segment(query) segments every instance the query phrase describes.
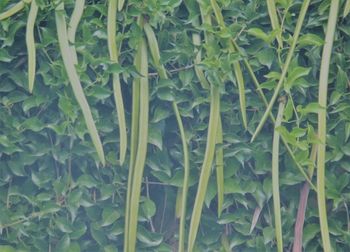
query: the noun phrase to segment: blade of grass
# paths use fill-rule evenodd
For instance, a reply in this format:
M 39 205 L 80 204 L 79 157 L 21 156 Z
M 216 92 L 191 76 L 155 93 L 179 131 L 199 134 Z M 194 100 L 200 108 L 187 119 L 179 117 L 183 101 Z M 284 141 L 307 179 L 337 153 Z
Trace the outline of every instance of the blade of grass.
M 279 48 L 282 49 L 283 47 L 283 43 L 280 30 L 281 30 L 280 26 L 277 12 L 275 2 L 275 0 L 267 0 L 266 2 L 271 23 L 272 29 L 278 31 L 277 36 L 277 38 L 276 36 L 279 46 Z
M 275 223 L 275 229 L 277 244 L 277 248 L 278 252 L 283 252 L 282 226 L 281 217 L 280 201 L 279 180 L 279 150 L 280 134 L 277 129 L 281 124 L 284 111 L 285 103 L 286 103 L 285 98 L 286 97 L 282 97 L 279 104 L 278 113 L 276 120 L 274 134 L 273 138 L 272 161 L 272 179 L 273 199 Z
M 323 49 L 320 71 L 319 86 L 319 104 L 323 109 L 319 110 L 318 115 L 318 130 L 319 138 L 322 144 L 318 144 L 317 159 L 317 196 L 320 225 L 323 247 L 324 251 L 331 251 L 330 237 L 328 228 L 326 204 L 325 185 L 325 178 L 326 134 L 326 123 L 327 123 L 326 119 L 327 113 L 326 109 L 327 105 L 327 96 L 329 73 L 330 62 L 336 26 L 339 6 L 339 0 L 332 0 L 331 2 L 326 33 L 325 42 Z
M 38 11 L 38 7 L 35 0 L 33 1 L 32 1 L 28 17 L 26 28 L 26 41 L 28 56 L 28 84 L 29 92 L 32 93 L 34 86 L 35 79 L 36 65 L 36 50 L 34 36 L 34 27 Z
M 222 212 L 222 209 L 224 201 L 224 156 L 223 147 L 219 146 L 216 150 L 215 158 L 216 162 L 216 171 L 217 183 L 218 203 L 218 217 L 220 217 Z M 219 115 L 218 126 L 217 130 L 216 143 L 218 145 L 222 145 L 223 143 L 223 138 L 222 121 L 220 113 Z
M 3 12 L 4 13 L 0 13 L 0 21 L 8 18 L 14 15 L 23 9 L 26 3 L 28 4 L 31 3 L 31 0 L 25 0 L 27 1 L 22 0 L 17 3 L 9 9 L 8 10 Z
M 80 107 L 83 113 L 86 124 L 91 138 L 97 152 L 99 158 L 103 166 L 105 165 L 105 158 L 103 149 L 102 144 L 100 139 L 92 116 L 91 111 L 85 96 L 77 73 L 74 65 L 72 56 L 68 41 L 67 30 L 64 12 L 64 3 L 60 1 L 56 8 L 55 13 L 56 24 L 58 37 L 59 45 L 63 60 L 65 68 L 75 96 Z
M 232 40 L 232 42 L 236 49 L 240 54 L 243 58 L 243 61 L 248 71 L 248 72 L 252 79 L 258 93 L 260 97 L 263 101 L 266 107 L 268 107 L 268 102 L 260 86 L 259 82 L 256 77 L 253 70 L 248 61 L 244 56 L 243 52 L 241 50 L 234 40 Z M 287 151 L 294 162 L 301 173 L 305 178 L 310 185 L 313 190 L 317 192 L 316 186 L 315 186 L 307 175 L 302 166 L 300 165 L 295 156 L 284 136 L 280 136 L 287 150 Z M 275 119 L 271 111 L 270 111 L 269 115 L 272 122 L 275 124 Z
M 305 182 L 302 189 L 301 189 L 298 209 L 295 227 L 294 230 L 293 252 L 298 252 L 302 251 L 303 226 L 304 226 L 306 208 L 308 199 L 309 192 L 310 188 L 308 183 L 306 182 Z M 315 143 L 312 148 L 311 154 L 310 157 L 310 163 L 308 171 L 310 179 L 312 178 L 314 170 L 316 158 L 317 150 L 317 146 Z
M 112 77 L 114 98 L 118 117 L 119 130 L 120 140 L 120 153 L 119 160 L 121 165 L 123 164 L 125 159 L 127 148 L 127 134 L 125 116 L 125 112 L 123 99 L 120 82 L 119 74 L 113 73 Z M 110 0 L 108 6 L 107 30 L 108 40 L 108 47 L 111 61 L 117 63 L 118 63 L 118 52 L 117 45 L 115 37 L 116 37 L 116 20 L 117 4 L 117 0 Z
M 74 62 L 75 65 L 78 64 L 77 54 L 76 51 L 75 44 L 75 40 L 77 28 L 83 14 L 85 2 L 85 0 L 76 0 L 75 3 L 75 4 L 70 20 L 68 27 L 68 39 L 70 43 L 70 47 L 72 51 L 72 55 Z
M 149 94 L 148 71 L 148 62 L 147 47 L 146 42 L 143 37 L 140 44 L 140 69 L 137 69 L 142 76 L 139 81 L 140 83 L 140 96 L 139 119 L 139 124 L 138 143 L 136 156 L 133 174 L 133 180 L 132 185 L 130 205 L 129 225 L 128 252 L 134 252 L 136 245 L 137 225 L 138 219 L 139 203 L 143 173 L 145 165 L 147 151 L 148 135 L 149 106 Z
M 181 140 L 182 144 L 182 148 L 184 159 L 183 161 L 184 165 L 184 180 L 182 189 L 181 202 L 180 216 L 179 241 L 178 251 L 184 251 L 185 229 L 186 211 L 186 205 L 188 189 L 189 171 L 190 168 L 188 147 L 186 141 L 186 137 L 184 128 L 181 116 L 176 102 L 173 100 L 172 105 L 180 132 Z M 144 30 L 146 35 L 153 60 L 159 74 L 160 78 L 164 79 L 168 79 L 168 77 L 164 66 L 160 62 L 160 55 L 158 43 L 154 32 L 151 26 L 147 22 L 144 25 Z
M 198 189 L 196 194 L 195 201 L 191 218 L 189 234 L 188 243 L 188 251 L 193 251 L 194 246 L 198 230 L 202 210 L 209 178 L 215 152 L 216 137 L 218 125 L 220 109 L 220 98 L 219 87 L 215 85 L 211 85 L 211 89 L 210 96 L 211 96 L 210 109 L 209 122 L 207 140 L 205 154 L 203 163 L 201 168 L 201 172 L 198 185 Z
M 294 53 L 297 43 L 302 26 L 308 7 L 310 3 L 310 0 L 304 0 L 300 10 L 299 15 L 293 36 L 292 43 L 289 49 L 287 57 L 285 62 L 283 66 L 282 72 L 280 78 L 276 87 L 273 95 L 265 112 L 256 129 L 251 139 L 251 142 L 253 142 L 261 130 L 265 123 L 267 119 L 277 98 L 282 87 L 283 83 L 288 71 L 290 63 L 294 54 Z
M 238 86 L 239 94 L 240 107 L 242 118 L 244 128 L 247 129 L 247 121 L 246 108 L 245 89 L 243 76 L 241 68 L 239 62 L 234 62 L 233 65 L 235 75 Z M 227 29 L 219 6 L 216 1 L 217 0 L 210 0 L 217 22 L 219 25 L 221 30 Z M 230 40 L 229 42 L 229 52 L 234 54 L 235 50 L 235 49 Z

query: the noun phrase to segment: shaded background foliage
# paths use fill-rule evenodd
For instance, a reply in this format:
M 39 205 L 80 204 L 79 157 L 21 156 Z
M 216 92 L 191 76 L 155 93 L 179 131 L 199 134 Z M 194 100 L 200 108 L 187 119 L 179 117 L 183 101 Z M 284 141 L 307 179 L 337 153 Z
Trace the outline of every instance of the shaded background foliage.
M 194 73 L 193 62 L 195 55 L 190 33 L 206 31 L 214 33 L 218 41 L 232 36 L 244 51 L 268 98 L 272 95 L 276 76 L 269 72 L 280 72 L 280 64 L 265 1 L 219 0 L 228 29 L 221 32 L 215 22 L 213 27 L 197 26 L 192 23 L 198 12 L 195 8 L 189 11 L 181 0 L 162 0 L 128 1 L 126 9 L 118 14 L 118 32 L 117 39 L 121 46 L 120 64 L 112 64 L 108 57 L 106 24 L 107 6 L 106 1 L 87 1 L 76 39 L 76 46 L 79 58 L 78 71 L 103 143 L 107 161 L 106 168 L 99 167 L 97 155 L 89 137 L 81 112 L 73 96 L 59 52 L 55 25 L 53 4 L 47 0 L 36 0 L 40 7 L 35 29 L 38 65 L 34 93 L 30 96 L 27 86 L 27 55 L 24 37 L 28 6 L 18 14 L 0 23 L 0 228 L 0 244 L 11 246 L 17 251 L 115 251 L 122 248 L 126 189 L 128 165 L 119 166 L 118 160 L 118 125 L 109 73 L 121 72 L 122 88 L 125 101 L 127 125 L 130 125 L 132 77 L 137 75 L 133 66 L 136 39 L 141 33 L 135 21 L 139 14 L 144 15 L 155 30 L 160 46 L 162 62 L 171 74 L 170 80 L 159 80 L 151 60 L 150 77 L 150 133 L 139 220 L 138 251 L 170 251 L 176 247 L 178 223 L 175 217 L 175 205 L 177 190 L 182 185 L 183 171 L 181 143 L 170 101 L 176 100 L 183 119 L 191 155 L 190 191 L 188 197 L 188 219 L 194 202 L 200 167 L 203 160 L 209 112 L 209 93 L 202 89 Z M 275 247 L 273 220 L 271 178 L 271 158 L 273 125 L 269 121 L 255 142 L 248 143 L 264 111 L 264 107 L 246 70 L 242 65 L 246 88 L 248 131 L 244 130 L 241 119 L 237 86 L 230 64 L 242 57 L 237 54 L 230 53 L 217 43 L 211 46 L 217 51 L 216 58 L 205 59 L 202 67 L 208 71 L 220 71 L 226 79 L 221 86 L 221 108 L 224 136 L 225 203 L 223 216 L 217 219 L 216 180 L 214 175 L 210 178 L 197 243 L 197 251 L 221 251 L 226 243 L 237 251 L 274 251 Z M 337 251 L 350 251 L 349 219 L 350 123 L 349 82 L 347 75 L 349 71 L 350 41 L 349 17 L 339 18 L 330 73 L 329 87 L 327 169 L 326 178 L 328 214 L 332 244 Z M 290 91 L 298 116 L 296 118 L 291 101 L 287 105 L 284 126 L 281 131 L 293 148 L 300 163 L 307 164 L 311 144 L 316 141 L 311 128 L 317 128 L 317 98 L 320 57 L 330 1 L 315 0 L 311 3 L 292 65 L 298 77 L 285 84 L 285 95 Z M 286 250 L 291 248 L 300 189 L 304 179 L 281 145 L 280 185 L 284 242 Z M 321 245 L 316 196 L 311 191 L 307 208 L 303 241 L 306 251 L 320 251 Z M 281 16 L 286 12 L 283 28 L 286 47 L 292 36 L 301 1 L 277 1 Z M 251 230 L 253 215 L 258 208 L 262 209 L 257 225 Z M 65 1 L 67 14 L 71 13 L 74 1 Z M 15 1 L 0 2 L 0 12 Z M 280 52 L 284 60 L 287 49 Z

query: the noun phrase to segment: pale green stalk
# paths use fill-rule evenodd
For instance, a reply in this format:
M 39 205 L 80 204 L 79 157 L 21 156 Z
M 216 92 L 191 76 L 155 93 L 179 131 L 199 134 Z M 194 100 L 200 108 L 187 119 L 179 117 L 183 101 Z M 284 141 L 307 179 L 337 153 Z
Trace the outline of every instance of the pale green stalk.
M 129 226 L 128 252 L 135 252 L 136 243 L 137 227 L 138 219 L 139 203 L 143 173 L 145 165 L 147 151 L 148 135 L 149 106 L 149 94 L 148 71 L 148 62 L 147 47 L 146 42 L 144 38 L 142 38 L 140 46 L 141 54 L 140 61 L 140 69 L 137 69 L 142 76 L 139 81 L 140 81 L 140 97 L 139 124 L 138 143 L 136 156 L 133 174 L 133 181 L 132 185 L 130 205 Z
M 282 228 L 281 214 L 280 203 L 279 178 L 279 147 L 280 135 L 277 129 L 281 124 L 284 111 L 285 103 L 285 98 L 282 99 L 279 104 L 278 114 L 276 120 L 274 134 L 273 139 L 272 162 L 272 179 L 273 199 L 275 223 L 275 229 L 277 244 L 277 248 L 278 252 L 283 252 Z
M 33 1 L 32 1 L 28 17 L 26 28 L 26 41 L 28 56 L 28 84 L 29 92 L 32 93 L 34 86 L 35 79 L 36 65 L 36 50 L 34 36 L 34 27 L 38 11 L 38 7 L 35 0 Z
M 105 165 L 105 158 L 103 149 L 102 144 L 100 139 L 92 116 L 91 111 L 85 96 L 77 73 L 74 64 L 71 51 L 69 45 L 67 33 L 67 28 L 65 19 L 64 6 L 63 2 L 59 1 L 60 3 L 56 8 L 55 13 L 56 23 L 59 45 L 65 68 L 75 96 L 80 107 L 83 113 L 86 124 L 91 138 L 97 152 L 99 158 L 103 166 Z
M 120 153 L 119 157 L 120 165 L 124 163 L 125 158 L 127 149 L 127 133 L 125 117 L 125 112 L 122 93 L 120 82 L 119 74 L 113 73 L 112 77 L 113 83 L 113 91 L 116 107 L 118 118 L 119 129 L 120 141 Z M 107 27 L 108 43 L 108 47 L 111 61 L 117 63 L 118 63 L 118 52 L 116 40 L 116 20 L 117 4 L 117 0 L 109 0 L 108 11 Z
M 217 183 L 218 203 L 218 217 L 220 217 L 222 212 L 222 209 L 224 201 L 224 156 L 223 147 L 219 146 L 216 150 L 215 158 L 216 162 L 216 171 Z M 220 113 L 219 115 L 218 126 L 216 140 L 216 144 L 218 145 L 222 145 L 223 143 L 223 138 L 222 121 Z
M 72 55 L 74 62 L 75 65 L 79 63 L 78 62 L 75 44 L 75 40 L 77 28 L 81 19 L 84 10 L 85 0 L 76 0 L 75 2 L 75 6 L 72 13 L 68 27 L 68 39 L 70 43 L 70 47 L 72 51 Z
M 125 0 L 118 0 L 118 11 L 121 11 L 123 8 Z
M 332 0 L 328 20 L 325 41 L 322 54 L 319 83 L 319 106 L 325 108 L 318 111 L 318 132 L 319 138 L 322 144 L 318 144 L 317 159 L 317 195 L 320 225 L 323 247 L 324 251 L 331 252 L 331 246 L 328 226 L 327 217 L 325 185 L 326 141 L 326 136 L 327 132 L 326 128 L 327 104 L 327 95 L 329 75 L 329 70 L 335 32 L 339 6 L 339 0 Z
M 211 89 L 210 96 L 211 96 L 209 122 L 207 140 L 205 153 L 198 185 L 198 188 L 191 218 L 189 234 L 188 243 L 188 251 L 193 251 L 194 246 L 198 230 L 200 220 L 207 187 L 209 179 L 215 152 L 216 135 L 217 133 L 219 117 L 220 109 L 220 98 L 219 87 L 215 85 L 211 85 Z
M 283 66 L 282 72 L 278 83 L 275 89 L 274 93 L 266 110 L 261 120 L 260 121 L 258 126 L 252 137 L 251 142 L 253 142 L 261 130 L 267 119 L 283 85 L 284 80 L 287 74 L 290 63 L 294 54 L 294 53 L 300 33 L 302 26 L 307 10 L 310 3 L 310 0 L 304 0 L 302 5 L 300 11 L 296 26 L 293 37 L 291 46 L 288 52 L 287 58 Z
M 5 11 L 2 13 L 0 13 L 0 21 L 8 18 L 14 15 L 18 12 L 22 10 L 27 2 L 27 4 L 31 3 L 32 0 L 23 0 L 21 1 L 20 1 L 12 7 L 6 11 Z
M 276 36 L 279 46 L 279 48 L 283 48 L 283 43 L 281 34 L 281 30 L 278 17 L 277 11 L 276 9 L 275 0 L 266 0 L 267 6 L 272 28 L 273 30 L 277 30 L 278 31 L 277 38 Z
M 234 71 L 236 78 L 238 86 L 239 94 L 240 107 L 242 118 L 244 128 L 247 129 L 247 121 L 246 108 L 245 89 L 243 75 L 240 65 L 241 64 L 237 61 L 233 63 L 233 64 Z M 212 8 L 213 8 L 216 19 L 219 25 L 221 30 L 225 29 L 226 27 L 220 8 L 217 3 L 216 0 L 210 0 Z M 229 42 L 228 40 L 229 48 L 229 52 L 231 53 L 235 53 L 235 48 L 230 40 Z

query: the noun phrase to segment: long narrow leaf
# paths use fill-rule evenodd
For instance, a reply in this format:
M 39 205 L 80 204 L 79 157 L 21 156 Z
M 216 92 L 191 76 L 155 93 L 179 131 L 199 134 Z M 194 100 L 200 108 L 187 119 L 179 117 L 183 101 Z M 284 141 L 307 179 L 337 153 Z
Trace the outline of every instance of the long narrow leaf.
M 304 0 L 302 5 L 300 11 L 296 26 L 294 32 L 291 46 L 290 47 L 288 53 L 287 58 L 283 66 L 282 72 L 279 80 L 269 104 L 253 135 L 251 139 L 251 142 L 253 142 L 261 130 L 267 119 L 277 98 L 282 87 L 283 83 L 288 71 L 290 63 L 294 54 L 294 53 L 300 33 L 303 22 L 308 8 L 310 3 L 310 0 Z
M 28 56 L 28 82 L 29 92 L 32 93 L 34 86 L 36 70 L 36 50 L 34 36 L 34 27 L 38 11 L 38 7 L 35 0 L 33 1 L 32 1 L 28 17 L 26 28 L 26 41 Z
M 120 82 L 119 74 L 115 73 L 112 75 L 113 83 L 113 90 L 116 107 L 118 118 L 119 129 L 120 143 L 120 153 L 119 160 L 121 165 L 123 164 L 125 159 L 127 148 L 127 134 L 125 116 L 125 112 L 123 99 Z M 108 7 L 107 32 L 108 36 L 108 47 L 111 61 L 118 63 L 118 51 L 115 36 L 116 38 L 116 20 L 117 4 L 117 0 L 110 0 Z
M 320 225 L 323 247 L 324 251 L 331 251 L 331 247 L 328 227 L 326 206 L 325 183 L 325 175 L 326 135 L 327 131 L 326 122 L 327 124 L 326 118 L 327 96 L 329 73 L 330 62 L 338 14 L 339 0 L 332 0 L 329 14 L 325 42 L 323 49 L 320 72 L 319 85 L 319 106 L 325 108 L 318 111 L 318 130 L 319 138 L 322 144 L 318 144 L 317 159 L 317 194 Z
M 64 6 L 63 2 L 59 1 L 60 2 L 56 9 L 55 14 L 57 31 L 59 44 L 65 68 L 75 96 L 80 107 L 83 113 L 86 124 L 91 138 L 97 152 L 99 158 L 103 166 L 105 165 L 105 158 L 103 149 L 102 144 L 100 139 L 92 116 L 91 111 L 85 96 L 77 73 L 74 64 L 71 52 L 68 41 L 67 30 L 64 12 Z
M 279 150 L 280 134 L 277 129 L 281 124 L 284 111 L 285 103 L 283 99 L 279 104 L 278 114 L 276 120 L 274 134 L 273 139 L 272 162 L 272 180 L 273 198 L 275 226 L 276 237 L 277 243 L 277 248 L 279 252 L 283 252 L 282 228 L 281 214 L 280 203 L 279 178 Z

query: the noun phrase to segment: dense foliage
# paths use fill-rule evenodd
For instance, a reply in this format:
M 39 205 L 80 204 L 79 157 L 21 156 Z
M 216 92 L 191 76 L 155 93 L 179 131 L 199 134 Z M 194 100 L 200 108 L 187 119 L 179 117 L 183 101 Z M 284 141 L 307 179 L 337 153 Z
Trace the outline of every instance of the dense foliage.
M 80 107 L 73 93 L 60 50 L 55 17 L 56 1 L 35 0 L 39 8 L 34 27 L 36 50 L 36 76 L 32 95 L 28 88 L 28 56 L 25 36 L 30 3 L 16 14 L 0 22 L 0 251 L 118 251 L 123 249 L 130 146 L 124 164 L 120 163 L 120 132 L 111 76 L 119 73 L 124 104 L 127 132 L 130 140 L 132 109 L 132 81 L 140 76 L 140 71 L 134 63 L 140 37 L 145 36 L 137 21 L 140 16 L 155 32 L 160 51 L 160 63 L 165 67 L 168 78 L 160 78 L 158 62 L 148 52 L 149 107 L 148 146 L 141 191 L 136 251 L 176 251 L 178 246 L 179 212 L 184 175 L 183 150 L 177 119 L 173 106 L 177 104 L 184 127 L 190 160 L 189 189 L 187 197 L 186 230 L 188 234 L 202 165 L 205 157 L 210 108 L 211 92 L 201 85 L 194 67 L 199 67 L 205 74 L 211 84 L 219 88 L 223 141 L 216 144 L 216 150 L 224 150 L 224 201 L 221 207 L 217 197 L 218 188 L 215 167 L 221 165 L 214 161 L 206 192 L 194 251 L 276 251 L 274 208 L 272 196 L 272 138 L 276 132 L 288 143 L 295 157 L 294 161 L 281 141 L 279 151 L 279 188 L 284 251 L 289 251 L 293 246 L 301 188 L 307 184 L 295 161 L 309 174 L 315 162 L 309 161 L 313 146 L 321 143 L 317 136 L 318 112 L 325 109 L 318 104 L 320 66 L 331 0 L 314 0 L 310 3 L 279 99 L 273 106 L 272 113 L 276 115 L 280 103 L 286 101 L 281 126 L 274 130 L 273 121 L 269 117 L 253 143 L 251 139 L 266 109 L 247 66 L 251 67 L 268 102 L 273 93 L 285 62 L 301 7 L 302 1 L 276 0 L 277 15 L 281 28 L 272 27 L 266 2 L 258 0 L 217 0 L 225 25 L 220 24 L 209 0 L 194 1 L 168 0 L 129 0 L 117 14 L 117 33 L 116 42 L 120 50 L 118 62 L 110 58 L 107 42 L 108 0 L 86 0 L 83 15 L 78 26 L 75 42 L 78 59 L 76 68 L 103 146 L 106 162 L 103 168 L 90 136 Z M 350 20 L 347 14 L 348 1 L 341 1 L 331 58 L 328 91 L 326 169 L 326 191 L 328 222 L 331 244 L 334 251 L 350 251 L 350 224 L 348 206 L 350 202 L 350 99 L 349 91 Z M 305 251 L 321 251 L 322 245 L 316 192 L 311 188 L 307 203 L 302 243 Z M 74 7 L 75 0 L 64 0 L 67 24 Z M 237 65 L 242 69 L 244 84 L 245 105 L 237 76 Z M 10 8 L 18 0 L 1 0 L 0 13 Z M 209 16 L 212 25 L 199 22 L 201 16 L 198 3 Z M 192 34 L 201 34 L 200 44 L 193 43 Z M 199 65 L 194 64 L 199 49 L 202 53 L 202 60 Z M 243 117 L 246 105 L 247 126 L 245 130 Z M 316 185 L 317 168 L 311 180 Z M 231 38 L 239 48 L 231 49 Z

